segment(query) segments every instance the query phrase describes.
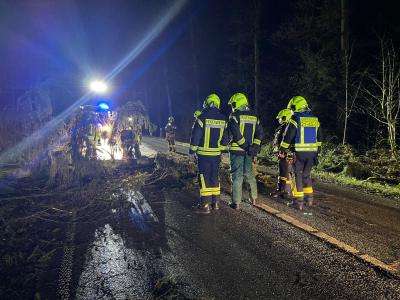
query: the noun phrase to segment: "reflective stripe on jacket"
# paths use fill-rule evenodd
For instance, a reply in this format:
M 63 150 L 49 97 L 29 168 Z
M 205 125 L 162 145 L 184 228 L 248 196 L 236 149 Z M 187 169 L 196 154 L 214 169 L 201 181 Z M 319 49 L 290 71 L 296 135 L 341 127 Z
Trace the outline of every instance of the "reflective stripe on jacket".
M 263 131 L 258 118 L 255 113 L 250 110 L 237 110 L 230 115 L 228 123 L 229 134 L 232 140 L 231 145 L 229 149 L 232 153 L 244 155 L 249 147 L 254 144 L 260 146 L 263 133 Z
M 225 116 L 221 114 L 217 108 L 205 108 L 202 113 L 197 119 L 192 129 L 189 153 L 197 153 L 197 155 L 214 156 L 218 156 L 221 154 L 221 150 L 225 150 L 228 140 L 226 129 L 226 121 Z
M 295 113 L 291 120 L 290 119 L 289 124 L 285 131 L 283 140 L 280 145 L 281 148 L 286 149 L 293 145 L 296 152 L 318 152 L 320 145 L 321 147 L 320 136 L 320 124 L 318 118 L 314 116 L 309 112 L 302 113 Z

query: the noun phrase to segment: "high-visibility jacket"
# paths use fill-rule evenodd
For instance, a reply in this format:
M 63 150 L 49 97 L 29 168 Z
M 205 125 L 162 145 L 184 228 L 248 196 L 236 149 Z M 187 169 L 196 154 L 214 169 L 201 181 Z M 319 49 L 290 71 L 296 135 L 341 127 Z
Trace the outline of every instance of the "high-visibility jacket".
M 285 131 L 283 139 L 280 146 L 281 150 L 285 150 L 294 145 L 294 150 L 297 152 L 319 152 L 319 148 L 321 147 L 320 129 L 320 125 L 319 121 L 317 117 L 313 116 L 311 112 L 304 112 L 302 113 L 295 113 L 290 120 L 288 125 Z
M 231 114 L 229 118 L 228 125 L 229 134 L 231 138 L 231 145 L 229 151 L 234 154 L 245 155 L 247 150 L 250 146 L 254 145 L 261 146 L 261 139 L 263 134 L 263 130 L 261 126 L 258 118 L 253 111 L 249 110 L 236 110 Z
M 202 111 L 202 113 L 196 120 L 192 130 L 191 136 L 189 153 L 191 154 L 196 153 L 197 155 L 210 156 L 218 156 L 221 154 L 221 150 L 226 150 L 226 146 L 228 143 L 228 138 L 226 130 L 226 120 L 225 116 L 221 114 L 217 108 L 213 107 L 208 107 Z

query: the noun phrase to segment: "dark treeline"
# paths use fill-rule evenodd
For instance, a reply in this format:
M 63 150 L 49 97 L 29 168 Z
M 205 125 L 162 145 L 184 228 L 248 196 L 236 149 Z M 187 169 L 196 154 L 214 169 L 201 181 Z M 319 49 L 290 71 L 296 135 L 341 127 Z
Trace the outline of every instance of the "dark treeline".
M 154 102 L 166 101 L 165 85 L 169 85 L 172 92 L 173 114 L 177 115 L 182 137 L 187 139 L 191 113 L 187 113 L 197 108 L 206 94 L 215 90 L 225 103 L 234 92 L 243 91 L 260 114 L 267 133 L 266 140 L 270 139 L 276 123 L 275 116 L 294 95 L 300 94 L 307 98 L 311 107 L 321 119 L 325 140 L 338 144 L 348 143 L 361 152 L 374 147 L 385 147 L 394 150 L 399 142 L 398 126 L 400 61 L 397 48 L 400 26 L 393 13 L 394 3 L 377 4 L 372 1 L 327 1 L 309 0 L 287 1 L 269 1 L 254 0 L 211 3 L 206 8 L 193 5 L 191 11 L 193 18 L 183 35 L 164 55 L 166 63 L 161 67 L 171 69 L 169 78 L 160 76 L 161 63 L 147 73 L 160 77 L 160 97 L 151 97 Z M 166 108 L 163 113 L 157 112 L 158 118 L 165 119 L 168 113 Z M 382 61 L 386 61 L 389 68 L 382 70 Z M 229 108 L 223 106 L 224 113 L 229 114 Z
M 300 0 L 280 5 L 254 0 L 250 4 L 237 1 L 232 16 L 242 15 L 242 18 L 232 18 L 231 25 L 230 44 L 237 52 L 230 52 L 230 62 L 224 76 L 226 87 L 232 90 L 239 85 L 253 100 L 253 104 L 257 106 L 267 132 L 271 132 L 275 124 L 274 119 L 278 111 L 284 107 L 292 96 L 299 94 L 307 98 L 311 107 L 320 118 L 323 127 L 325 139 L 337 143 L 348 143 L 360 150 L 382 146 L 395 148 L 398 143 L 398 128 L 400 59 L 398 48 L 399 28 L 390 11 L 390 3 L 379 5 L 366 2 L 348 1 L 332 1 Z M 273 12 L 283 7 L 286 13 L 273 16 Z M 385 71 L 381 68 L 383 60 L 387 63 Z M 394 136 L 390 137 L 391 131 L 395 131 Z

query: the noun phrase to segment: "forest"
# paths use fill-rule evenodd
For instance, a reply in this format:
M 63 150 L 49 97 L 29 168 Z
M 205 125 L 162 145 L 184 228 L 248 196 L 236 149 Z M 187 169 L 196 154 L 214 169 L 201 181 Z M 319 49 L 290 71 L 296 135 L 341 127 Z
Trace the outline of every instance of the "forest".
M 321 171 L 344 173 L 362 180 L 384 182 L 391 185 L 399 183 L 398 161 L 400 93 L 399 23 L 395 14 L 395 2 L 379 5 L 373 1 L 329 1 L 305 0 L 276 2 L 254 0 L 246 2 L 240 1 L 188 2 L 183 9 L 147 46 L 145 51 L 123 69 L 113 81 L 114 89 L 109 97 L 115 108 L 129 101 L 141 101 L 148 111 L 150 120 L 159 128 L 164 127 L 169 115 L 174 115 L 178 126 L 177 138 L 184 142 L 189 141 L 193 112 L 201 107 L 203 99 L 212 91 L 221 96 L 225 116 L 230 113 L 227 103 L 232 94 L 239 91 L 244 92 L 261 118 L 265 131 L 263 156 L 273 160 L 268 149 L 277 123 L 275 117 L 294 95 L 302 95 L 307 99 L 312 110 L 320 119 L 324 140 L 321 163 L 318 167 Z M 0 150 L 8 149 L 66 110 L 84 91 L 82 69 L 105 70 L 114 64 L 122 48 L 132 44 L 130 40 L 130 26 L 140 26 L 156 13 L 146 7 L 139 7 L 139 18 L 131 19 L 128 12 L 122 13 L 118 22 L 105 16 L 110 16 L 125 5 L 121 2 L 113 6 L 105 2 L 98 10 L 91 11 L 90 3 L 81 3 L 78 8 L 89 17 L 81 20 L 68 5 L 44 7 L 21 4 L 17 8 L 3 2 L 2 17 L 4 25 L 14 30 L 1 32 L 2 38 L 11 42 L 2 49 L 1 103 L 0 112 L 4 121 L 0 127 L 1 135 Z M 53 25 L 52 30 L 37 25 L 41 18 Z M 87 47 L 88 43 L 101 44 L 108 40 L 110 47 Z M 34 24 L 28 30 L 19 15 L 25 15 L 27 22 Z M 126 34 L 115 38 L 111 34 L 115 29 Z M 149 4 L 154 9 L 160 7 L 156 2 Z M 26 48 L 18 48 L 19 43 L 26 43 Z M 60 16 L 59 21 L 53 18 L 51 13 Z M 62 41 L 52 46 L 53 39 Z

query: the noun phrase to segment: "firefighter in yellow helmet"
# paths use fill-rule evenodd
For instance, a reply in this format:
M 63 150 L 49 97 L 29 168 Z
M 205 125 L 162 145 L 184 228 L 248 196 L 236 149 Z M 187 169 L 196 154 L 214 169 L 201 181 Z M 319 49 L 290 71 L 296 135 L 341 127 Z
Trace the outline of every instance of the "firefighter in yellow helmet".
M 230 99 L 228 103 L 232 108 L 233 111 L 229 117 L 228 126 L 229 134 L 232 139 L 229 151 L 230 155 L 230 160 L 232 187 L 232 200 L 231 207 L 235 209 L 239 209 L 242 198 L 242 185 L 244 179 L 250 186 L 250 200 L 254 205 L 258 196 L 257 189 L 257 184 L 252 166 L 253 158 L 259 153 L 263 131 L 259 119 L 254 112 L 250 110 L 247 98 L 243 93 L 235 93 Z
M 203 109 L 200 115 L 198 116 L 192 129 L 191 136 L 189 153 L 192 161 L 197 154 L 197 160 L 199 176 L 200 194 L 200 201 L 197 207 L 197 212 L 206 214 L 210 213 L 210 207 L 213 209 L 219 209 L 220 190 L 219 173 L 221 150 L 225 150 L 228 140 L 226 129 L 226 117 L 219 112 L 220 104 L 220 98 L 215 94 L 211 94 L 204 100 Z
M 292 184 L 290 176 L 289 171 L 290 166 L 293 161 L 293 155 L 290 155 L 291 152 L 280 152 L 279 150 L 282 140 L 284 132 L 293 114 L 292 110 L 286 108 L 279 112 L 276 118 L 278 121 L 279 125 L 275 131 L 273 143 L 273 152 L 278 158 L 278 167 L 279 171 L 278 182 L 276 190 L 269 195 L 275 198 L 288 196 L 291 192 L 291 186 Z
M 279 150 L 285 153 L 293 146 L 295 153 L 295 163 L 294 167 L 295 171 L 295 187 L 293 192 L 294 200 L 293 204 L 297 209 L 302 210 L 304 205 L 304 199 L 310 207 L 313 203 L 313 192 L 311 176 L 311 170 L 313 166 L 317 161 L 317 157 L 321 147 L 320 124 L 318 118 L 313 115 L 305 98 L 301 96 L 295 96 L 289 101 L 288 108 L 294 111 L 294 115 L 290 120 L 283 137 Z

